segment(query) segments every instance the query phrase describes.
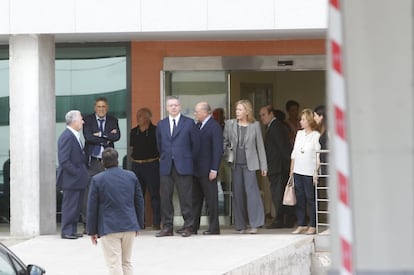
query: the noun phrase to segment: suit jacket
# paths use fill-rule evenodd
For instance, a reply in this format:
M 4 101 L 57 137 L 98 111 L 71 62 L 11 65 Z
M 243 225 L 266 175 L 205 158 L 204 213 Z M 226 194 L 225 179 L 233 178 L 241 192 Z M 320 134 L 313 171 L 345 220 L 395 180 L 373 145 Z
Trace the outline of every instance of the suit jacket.
M 170 133 L 170 122 L 168 117 L 165 118 L 158 123 L 156 132 L 157 138 L 157 145 L 160 156 L 160 175 L 163 176 L 169 175 L 171 171 L 173 161 L 174 159 L 174 165 L 177 171 L 181 175 L 193 175 L 193 162 L 198 152 L 200 144 L 199 143 L 198 127 L 195 125 L 194 120 L 187 117 L 181 114 L 179 121 L 172 137 Z
M 101 236 L 111 233 L 134 231 L 136 232 L 142 230 L 144 223 L 144 202 L 140 184 L 137 178 L 133 172 L 122 169 L 118 167 L 112 167 L 92 177 L 90 189 L 88 197 L 87 214 L 87 223 L 89 235 L 93 235 L 97 234 Z
M 95 112 L 85 117 L 84 118 L 83 134 L 85 139 L 85 153 L 88 158 L 87 160 L 89 163 L 89 159 L 93 151 L 94 145 L 100 145 L 105 148 L 110 147 L 114 148 L 114 143 L 120 139 L 120 131 L 118 123 L 118 119 L 110 115 L 106 115 L 105 125 L 103 135 L 100 137 L 94 136 L 93 134 L 100 131 Z M 115 133 L 111 133 L 114 128 L 118 131 Z
M 59 137 L 58 142 L 58 157 L 59 165 L 57 173 L 57 185 L 58 189 L 69 190 L 80 190 L 86 188 L 88 181 L 88 175 L 87 168 L 85 164 L 85 155 L 82 149 L 76 136 L 67 128 L 66 128 Z
M 261 129 L 259 122 L 255 121 L 254 123 L 249 123 L 247 127 L 247 131 L 244 142 L 248 169 L 252 171 L 256 170 L 267 171 L 267 163 Z M 236 119 L 232 119 L 225 122 L 225 127 L 223 135 L 224 137 L 224 148 L 228 147 L 232 147 L 234 152 L 235 160 L 237 159 L 237 151 L 235 147 L 237 146 L 238 134 L 238 130 L 237 126 L 238 124 Z M 232 164 L 235 165 L 236 161 Z
M 276 119 L 274 119 L 266 130 L 265 143 L 265 148 L 268 166 L 268 175 L 271 175 L 284 172 L 289 171 L 290 165 L 290 156 L 292 149 L 289 137 L 289 133 L 286 126 Z
M 210 170 L 214 170 L 218 172 L 223 152 L 223 138 L 222 129 L 218 122 L 211 117 L 199 131 L 200 141 L 200 149 L 198 154 L 194 162 L 194 175 L 198 177 L 208 177 Z

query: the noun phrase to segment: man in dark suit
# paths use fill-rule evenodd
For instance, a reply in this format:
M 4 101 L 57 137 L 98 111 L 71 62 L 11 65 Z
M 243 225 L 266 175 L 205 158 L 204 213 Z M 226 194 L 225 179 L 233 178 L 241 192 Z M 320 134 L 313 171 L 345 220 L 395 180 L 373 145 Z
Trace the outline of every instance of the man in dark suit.
M 61 237 L 65 239 L 76 239 L 83 235 L 77 233 L 77 225 L 79 218 L 85 189 L 88 183 L 88 175 L 85 157 L 80 138 L 80 134 L 79 132 L 82 128 L 83 122 L 82 117 L 80 112 L 76 110 L 72 110 L 67 113 L 65 117 L 67 127 L 60 136 L 58 140 L 58 156 L 59 166 L 57 174 L 57 188 L 63 191 L 61 226 Z
M 114 148 L 114 143 L 120 139 L 120 132 L 118 123 L 118 119 L 112 116 L 108 115 L 108 103 L 106 98 L 100 97 L 95 100 L 94 113 L 89 115 L 84 118 L 83 134 L 85 139 L 85 152 L 87 159 L 89 178 L 104 170 L 101 160 L 102 160 L 102 153 L 105 148 Z M 82 220 L 85 225 L 86 222 L 86 206 L 89 187 L 87 187 L 83 203 L 82 212 Z M 84 233 L 86 233 L 85 229 Z
M 97 169 L 94 174 L 102 171 L 103 167 L 101 162 L 102 156 L 102 152 L 104 149 L 109 147 L 114 148 L 114 143 L 120 139 L 120 131 L 118 123 L 118 119 L 112 116 L 108 115 L 108 103 L 106 98 L 101 97 L 101 98 L 96 99 L 94 109 L 95 113 L 89 115 L 84 118 L 83 134 L 85 139 L 85 152 L 88 158 L 89 169 L 92 170 Z
M 272 196 L 272 200 L 276 211 L 276 216 L 274 220 L 267 228 L 275 228 L 292 227 L 294 222 L 294 215 L 292 207 L 284 206 L 282 202 L 285 186 L 288 179 L 290 162 L 290 154 L 292 149 L 289 137 L 289 133 L 284 125 L 273 116 L 273 108 L 270 104 L 261 108 L 260 113 L 261 120 L 266 129 L 265 140 L 265 148 L 268 167 L 268 176 L 270 184 Z
M 193 202 L 193 217 L 194 215 L 193 231 L 196 233 L 200 225 L 200 218 L 204 199 L 205 199 L 209 218 L 209 226 L 207 230 L 203 232 L 203 235 L 207 235 L 220 234 L 218 203 L 218 197 L 217 176 L 223 152 L 223 139 L 222 128 L 218 122 L 212 118 L 210 105 L 206 102 L 199 102 L 195 107 L 195 113 L 200 136 L 200 150 L 194 162 Z
M 90 190 L 88 200 L 88 218 L 87 223 L 89 235 L 91 236 L 92 244 L 96 245 L 98 237 L 101 237 L 103 252 L 109 270 L 109 274 L 132 274 L 133 272 L 131 255 L 134 239 L 143 227 L 144 221 L 144 201 L 139 181 L 133 172 L 122 169 L 118 167 L 118 154 L 116 150 L 112 148 L 106 148 L 102 153 L 102 160 L 105 171 L 94 176 L 91 181 Z
M 184 224 L 183 228 L 180 232 L 183 237 L 191 236 L 192 232 L 193 219 L 192 208 L 192 191 L 193 169 L 193 162 L 199 148 L 199 144 L 198 129 L 192 119 L 181 114 L 181 105 L 178 97 L 169 96 L 166 101 L 166 108 L 169 116 L 159 122 L 156 130 L 158 150 L 160 154 L 160 184 L 161 206 L 161 216 L 163 228 L 160 232 L 156 234 L 157 237 L 172 236 L 173 232 L 174 209 L 172 199 L 175 184 L 177 188 L 181 211 L 184 219 Z

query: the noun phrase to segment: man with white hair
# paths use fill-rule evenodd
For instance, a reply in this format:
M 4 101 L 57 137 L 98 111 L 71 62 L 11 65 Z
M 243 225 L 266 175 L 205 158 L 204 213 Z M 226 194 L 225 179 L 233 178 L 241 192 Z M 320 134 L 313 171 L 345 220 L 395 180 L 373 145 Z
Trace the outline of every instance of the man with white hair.
M 57 174 L 57 188 L 63 191 L 61 223 L 61 237 L 64 239 L 76 239 L 84 235 L 77 233 L 77 225 L 80 215 L 83 197 L 88 181 L 88 174 L 86 164 L 86 159 L 80 139 L 80 132 L 84 123 L 81 113 L 77 110 L 72 110 L 67 113 L 65 117 L 67 128 L 63 131 L 58 140 L 58 156 L 59 166 Z

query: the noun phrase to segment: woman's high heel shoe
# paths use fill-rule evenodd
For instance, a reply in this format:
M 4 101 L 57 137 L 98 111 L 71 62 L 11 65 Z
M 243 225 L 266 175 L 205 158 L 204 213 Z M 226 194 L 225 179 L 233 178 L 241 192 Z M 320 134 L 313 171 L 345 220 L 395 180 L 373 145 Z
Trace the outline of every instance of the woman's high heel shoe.
M 307 235 L 312 235 L 316 233 L 316 227 L 309 227 L 307 231 L 306 232 Z
M 294 234 L 305 234 L 303 233 L 307 232 L 308 227 L 306 226 L 299 226 L 291 233 Z

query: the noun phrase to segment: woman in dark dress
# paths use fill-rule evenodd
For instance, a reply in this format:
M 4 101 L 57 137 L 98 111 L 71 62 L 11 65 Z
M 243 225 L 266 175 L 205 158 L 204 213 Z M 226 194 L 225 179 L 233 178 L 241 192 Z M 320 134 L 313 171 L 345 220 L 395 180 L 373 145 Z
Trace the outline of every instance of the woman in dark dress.
M 326 113 L 326 109 L 324 105 L 319 105 L 321 106 L 317 106 L 314 110 L 314 119 L 317 123 L 319 127 L 320 137 L 319 142 L 321 146 L 321 150 L 328 150 L 328 141 L 327 124 Z M 327 170 L 327 165 L 322 165 L 327 163 L 327 153 L 321 153 L 320 156 L 320 161 L 322 164 L 320 168 L 322 170 L 320 171 L 321 175 L 327 175 L 328 171 Z

